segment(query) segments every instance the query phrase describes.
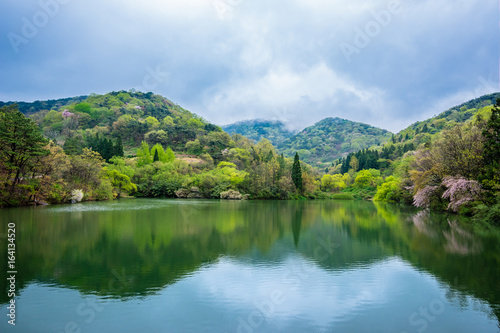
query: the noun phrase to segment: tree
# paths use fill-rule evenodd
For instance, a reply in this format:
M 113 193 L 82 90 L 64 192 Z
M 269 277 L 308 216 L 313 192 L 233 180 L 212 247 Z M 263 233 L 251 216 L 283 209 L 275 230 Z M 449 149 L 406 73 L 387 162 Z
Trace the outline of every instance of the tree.
M 152 159 L 150 154 L 149 145 L 144 141 L 142 141 L 141 146 L 137 151 L 137 166 L 139 167 L 143 166 L 152 162 Z
M 171 162 L 175 160 L 175 155 L 173 151 L 170 147 L 167 147 L 167 149 L 165 153 L 166 162 Z
M 12 200 L 17 185 L 26 177 L 28 172 L 36 175 L 36 170 L 31 170 L 33 166 L 33 160 L 37 157 L 48 155 L 49 151 L 46 147 L 48 140 L 44 138 L 35 122 L 27 118 L 17 109 L 17 104 L 7 106 L 0 108 L 0 164 L 1 170 L 0 174 L 5 175 L 1 182 L 1 197 L 0 201 L 4 202 L 4 195 L 8 196 L 5 200 Z M 15 204 L 14 202 L 9 204 Z
M 477 181 L 473 180 L 469 180 L 462 177 L 445 177 L 442 183 L 448 189 L 443 193 L 442 197 L 450 200 L 450 204 L 448 206 L 448 210 L 452 209 L 451 210 L 455 212 L 463 205 L 480 199 L 482 190 L 480 185 Z
M 352 156 L 350 161 L 349 165 L 354 172 L 356 172 L 359 168 L 359 160 L 354 156 Z
M 116 156 L 123 157 L 124 155 L 123 145 L 122 138 L 121 136 L 118 136 L 116 143 L 113 148 L 113 156 Z
M 130 177 L 115 170 L 109 170 L 106 168 L 103 169 L 104 177 L 110 179 L 112 185 L 116 191 L 117 197 L 120 198 L 122 193 L 122 191 L 131 192 L 137 191 L 137 186 L 131 182 Z
M 282 153 L 279 157 L 278 155 L 278 171 L 276 177 L 278 181 L 284 174 L 285 172 L 285 161 L 284 156 Z
M 77 155 L 82 153 L 82 150 L 84 145 L 82 142 L 81 138 L 80 138 L 76 136 L 71 136 L 66 139 L 63 146 L 64 152 L 68 155 Z
M 159 160 L 158 150 L 155 150 L 153 159 L 153 163 L 154 162 L 160 161 Z
M 484 143 L 484 149 L 483 156 L 484 166 L 483 171 L 479 178 L 487 188 L 493 188 L 500 184 L 500 97 L 496 102 L 495 106 L 493 107 L 491 116 L 487 122 L 486 127 L 483 131 Z
M 451 130 L 443 131 L 441 139 L 432 147 L 433 155 L 437 158 L 436 162 L 440 164 L 445 175 L 460 176 L 470 179 L 476 179 L 483 168 L 483 156 L 484 138 L 477 126 L 465 126 L 455 125 Z
M 385 182 L 377 187 L 377 192 L 374 197 L 374 201 L 379 201 L 392 203 L 396 203 L 400 201 L 401 194 L 400 187 L 400 181 L 393 176 L 390 176 L 386 178 Z
M 373 177 L 372 173 L 370 171 L 366 170 L 361 170 L 363 171 L 360 171 L 355 179 L 355 184 L 360 187 L 365 187 L 369 185 L 371 185 Z
M 302 193 L 303 189 L 302 172 L 300 163 L 300 159 L 298 154 L 297 151 L 294 158 L 294 162 L 292 168 L 292 180 L 294 184 L 296 189 L 301 193 Z

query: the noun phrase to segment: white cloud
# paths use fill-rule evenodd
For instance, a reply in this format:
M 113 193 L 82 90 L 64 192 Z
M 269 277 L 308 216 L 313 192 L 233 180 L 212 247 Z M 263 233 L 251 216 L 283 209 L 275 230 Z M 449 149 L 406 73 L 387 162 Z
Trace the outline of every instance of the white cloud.
M 499 38 L 497 11 L 498 3 L 494 0 L 473 0 L 401 1 L 402 13 L 392 17 L 389 25 L 381 28 L 379 33 L 348 62 L 340 50 L 341 43 L 353 43 L 357 28 L 362 29 L 375 20 L 373 13 L 388 9 L 391 0 L 340 0 L 332 1 L 312 0 L 276 1 L 222 0 L 150 1 L 138 2 L 129 0 L 100 2 L 90 0 L 86 2 L 71 1 L 27 44 L 20 45 L 20 53 L 14 54 L 7 38 L 0 39 L 0 74 L 8 84 L 0 93 L 1 100 L 55 98 L 141 86 L 148 66 L 153 68 L 159 64 L 166 68 L 169 77 L 156 86 L 154 91 L 196 112 L 213 122 L 221 123 L 253 117 L 281 119 L 296 127 L 304 127 L 331 115 L 364 122 L 397 131 L 421 116 L 423 110 L 432 105 L 446 109 L 452 106 L 445 103 L 464 102 L 463 92 L 476 90 L 478 76 L 493 76 L 492 81 L 498 81 L 498 49 L 494 42 Z M 20 32 L 23 16 L 30 18 L 40 7 L 37 0 L 0 4 L 0 29 Z M 220 14 L 221 3 L 226 11 Z

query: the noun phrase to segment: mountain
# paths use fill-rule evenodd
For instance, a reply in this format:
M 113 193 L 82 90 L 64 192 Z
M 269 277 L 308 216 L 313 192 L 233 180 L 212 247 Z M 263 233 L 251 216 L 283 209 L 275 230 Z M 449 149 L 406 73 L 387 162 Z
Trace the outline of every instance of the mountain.
M 14 101 L 4 102 L 0 101 L 0 107 L 13 104 L 17 104 L 19 111 L 26 115 L 28 115 L 44 110 L 49 110 L 56 109 L 62 106 L 80 102 L 85 100 L 89 96 L 77 96 L 79 97 L 61 98 L 63 99 L 46 100 L 42 101 L 38 100 L 33 102 L 12 102 Z
M 391 138 L 392 133 L 388 131 L 365 124 L 351 121 L 339 118 L 326 118 L 307 128 L 279 144 L 277 149 L 285 155 L 290 157 L 298 151 L 301 160 L 316 166 L 321 166 L 321 164 L 330 164 L 335 160 L 352 152 L 378 145 L 386 141 Z
M 143 93 L 132 90 L 126 91 L 111 92 L 103 95 L 93 94 L 86 97 L 80 97 L 30 103 L 18 103 L 40 127 L 44 136 L 64 146 L 66 152 L 79 153 L 85 147 L 95 147 L 93 140 L 97 135 L 102 139 L 115 141 L 121 140 L 126 151 L 133 153 L 143 140 L 152 145 L 158 143 L 168 146 L 177 151 L 184 151 L 186 143 L 197 139 L 215 131 L 223 133 L 220 127 L 209 123 L 202 118 L 179 106 L 162 96 L 151 93 Z M 42 109 L 31 113 L 38 108 Z
M 237 133 L 258 142 L 263 138 L 267 139 L 275 146 L 294 135 L 296 132 L 291 131 L 286 128 L 284 123 L 277 121 L 273 121 L 261 119 L 257 119 L 253 120 L 249 120 L 237 122 L 229 125 L 222 126 L 223 130 L 230 134 Z

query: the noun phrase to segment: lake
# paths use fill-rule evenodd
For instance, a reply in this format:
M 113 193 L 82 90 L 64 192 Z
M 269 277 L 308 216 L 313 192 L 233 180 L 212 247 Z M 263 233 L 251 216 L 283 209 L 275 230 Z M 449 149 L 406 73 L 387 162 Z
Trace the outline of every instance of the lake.
M 367 202 L 309 201 L 245 201 L 129 199 L 106 202 L 0 210 L 2 255 L 0 261 L 3 276 L 8 276 L 7 231 L 8 223 L 16 223 L 16 270 L 15 327 L 8 323 L 8 280 L 1 278 L 0 332 L 238 332 L 499 332 L 500 304 L 500 233 L 469 227 L 470 221 L 401 207 Z

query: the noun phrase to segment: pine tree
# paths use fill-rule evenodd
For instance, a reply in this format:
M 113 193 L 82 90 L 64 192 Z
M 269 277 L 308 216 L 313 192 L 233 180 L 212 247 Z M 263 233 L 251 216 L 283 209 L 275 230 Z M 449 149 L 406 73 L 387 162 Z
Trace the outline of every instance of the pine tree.
M 292 168 L 292 180 L 297 190 L 301 193 L 303 192 L 302 169 L 301 171 L 301 169 L 299 156 L 297 152 L 296 153 L 294 158 L 294 162 Z
M 2 191 L 4 186 L 7 191 L 7 201 L 12 200 L 15 189 L 28 172 L 34 174 L 35 158 L 49 154 L 49 152 L 45 147 L 49 141 L 42 135 L 38 126 L 34 121 L 24 116 L 17 108 L 17 103 L 9 106 L 5 106 L 0 109 L 0 174 L 4 174 L 4 184 L 0 183 L 0 206 L 4 200 Z
M 122 157 L 124 156 L 123 144 L 121 136 L 119 136 L 117 140 L 113 150 L 114 150 L 114 154 L 112 155 Z
M 68 155 L 78 155 L 82 153 L 83 146 L 81 140 L 74 136 L 72 137 L 68 137 L 64 143 L 63 148 L 64 152 Z
M 154 154 L 153 161 L 154 162 L 160 161 L 159 160 L 159 158 L 158 149 L 156 149 Z

